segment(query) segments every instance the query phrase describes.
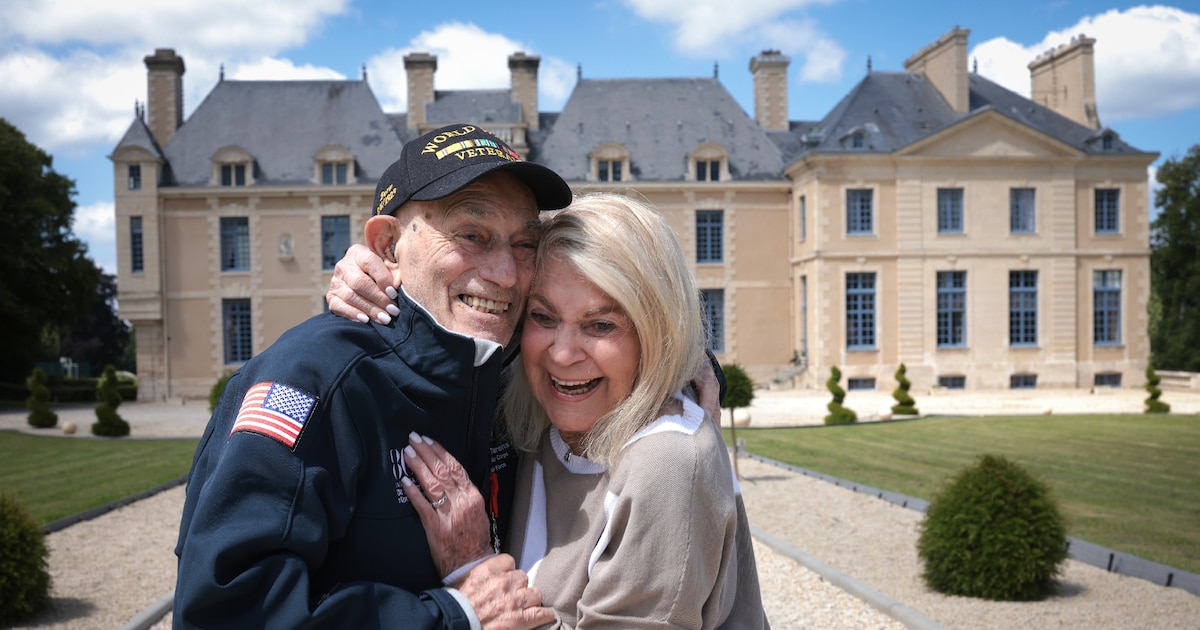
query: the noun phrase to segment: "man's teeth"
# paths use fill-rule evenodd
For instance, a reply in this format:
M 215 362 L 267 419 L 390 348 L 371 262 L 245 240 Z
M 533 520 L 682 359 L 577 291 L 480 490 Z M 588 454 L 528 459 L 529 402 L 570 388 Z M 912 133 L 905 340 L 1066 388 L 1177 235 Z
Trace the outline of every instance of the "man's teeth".
M 493 314 L 498 314 L 507 311 L 512 303 L 482 298 L 475 296 L 464 295 L 461 299 L 468 305 L 473 308 Z
M 551 379 L 556 389 L 568 395 L 578 395 L 586 393 L 595 387 L 599 383 L 600 378 L 577 381 L 566 381 L 551 377 Z

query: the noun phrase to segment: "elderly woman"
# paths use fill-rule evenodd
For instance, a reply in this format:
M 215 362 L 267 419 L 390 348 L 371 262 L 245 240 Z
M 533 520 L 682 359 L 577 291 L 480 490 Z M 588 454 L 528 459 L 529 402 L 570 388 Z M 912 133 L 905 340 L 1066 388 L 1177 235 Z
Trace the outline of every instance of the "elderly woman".
M 703 355 L 704 327 L 694 279 L 673 231 L 650 206 L 617 194 L 595 194 L 582 197 L 546 221 L 520 341 L 520 362 L 507 368 L 511 379 L 501 402 L 512 441 L 521 452 L 508 547 L 555 613 L 559 628 L 767 628 L 744 508 L 720 432 L 685 389 Z M 437 502 L 475 502 L 476 490 L 442 448 L 418 438 L 408 453 L 419 482 Z M 435 507 L 419 493 L 410 493 L 434 546 L 451 544 L 448 537 L 463 530 L 439 524 Z M 483 527 L 484 514 L 476 513 L 475 529 Z

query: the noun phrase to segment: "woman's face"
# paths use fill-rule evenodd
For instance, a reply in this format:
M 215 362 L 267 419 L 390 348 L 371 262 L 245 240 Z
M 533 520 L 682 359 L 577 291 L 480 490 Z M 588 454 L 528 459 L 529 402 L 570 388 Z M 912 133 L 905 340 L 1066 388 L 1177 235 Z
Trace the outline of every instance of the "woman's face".
M 524 370 L 536 398 L 546 411 L 550 420 L 569 444 L 578 439 L 595 424 L 598 419 L 631 394 L 640 358 L 640 344 L 633 323 L 614 300 L 581 275 L 574 267 L 557 256 L 550 255 L 534 278 L 521 340 L 521 353 Z

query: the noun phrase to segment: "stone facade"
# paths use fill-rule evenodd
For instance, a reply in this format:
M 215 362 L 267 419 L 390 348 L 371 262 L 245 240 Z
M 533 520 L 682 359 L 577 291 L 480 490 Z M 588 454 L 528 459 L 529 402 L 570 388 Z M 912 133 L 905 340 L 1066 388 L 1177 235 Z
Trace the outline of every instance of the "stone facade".
M 178 114 L 184 65 L 168 48 L 147 57 L 149 121 L 139 115 L 113 153 L 121 316 L 134 322 L 143 399 L 203 398 L 220 374 L 270 345 L 284 330 L 323 310 L 332 244 L 360 241 L 376 180 L 407 140 L 449 121 L 475 121 L 506 138 L 527 157 L 560 171 L 577 193 L 610 189 L 643 196 L 667 216 L 695 263 L 698 284 L 724 301 L 714 314 L 720 360 L 739 363 L 762 385 L 821 387 L 835 364 L 857 386 L 889 391 L 902 361 L 915 388 L 1090 387 L 1096 382 L 1137 385 L 1148 358 L 1149 222 L 1147 167 L 1158 155 L 1127 146 L 1114 131 L 1099 126 L 1092 90 L 1091 39 L 1081 38 L 1030 65 L 1035 100 L 1022 98 L 966 70 L 967 30 L 956 28 L 906 61 L 905 72 L 872 72 L 821 121 L 786 121 L 788 58 L 769 50 L 751 60 L 757 112 L 750 118 L 714 79 L 583 79 L 561 113 L 537 113 L 537 56 L 511 55 L 511 90 L 434 91 L 436 57 L 418 52 L 407 57 L 410 112 L 384 113 L 363 81 L 220 82 L 186 122 Z M 1072 99 L 1055 99 L 1055 87 L 1066 84 Z M 340 227 L 331 241 L 328 220 Z M 1021 338 L 1011 336 L 1016 316 Z

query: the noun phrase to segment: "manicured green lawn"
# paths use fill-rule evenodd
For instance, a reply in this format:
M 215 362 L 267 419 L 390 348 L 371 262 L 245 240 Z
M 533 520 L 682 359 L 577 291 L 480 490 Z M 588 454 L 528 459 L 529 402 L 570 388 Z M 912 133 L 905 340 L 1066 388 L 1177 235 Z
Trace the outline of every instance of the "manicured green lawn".
M 740 429 L 737 433 L 751 453 L 859 483 L 928 500 L 953 476 L 983 453 L 1002 455 L 1024 466 L 1051 486 L 1067 519 L 1069 535 L 1194 573 L 1200 573 L 1200 417 L 1175 415 L 1056 415 L 970 418 L 933 417 L 920 420 L 782 429 Z
M 27 509 L 41 522 L 46 523 L 153 488 L 188 473 L 197 444 L 197 439 L 159 440 L 94 440 L 31 435 L 0 430 L 0 492 L 15 493 Z

